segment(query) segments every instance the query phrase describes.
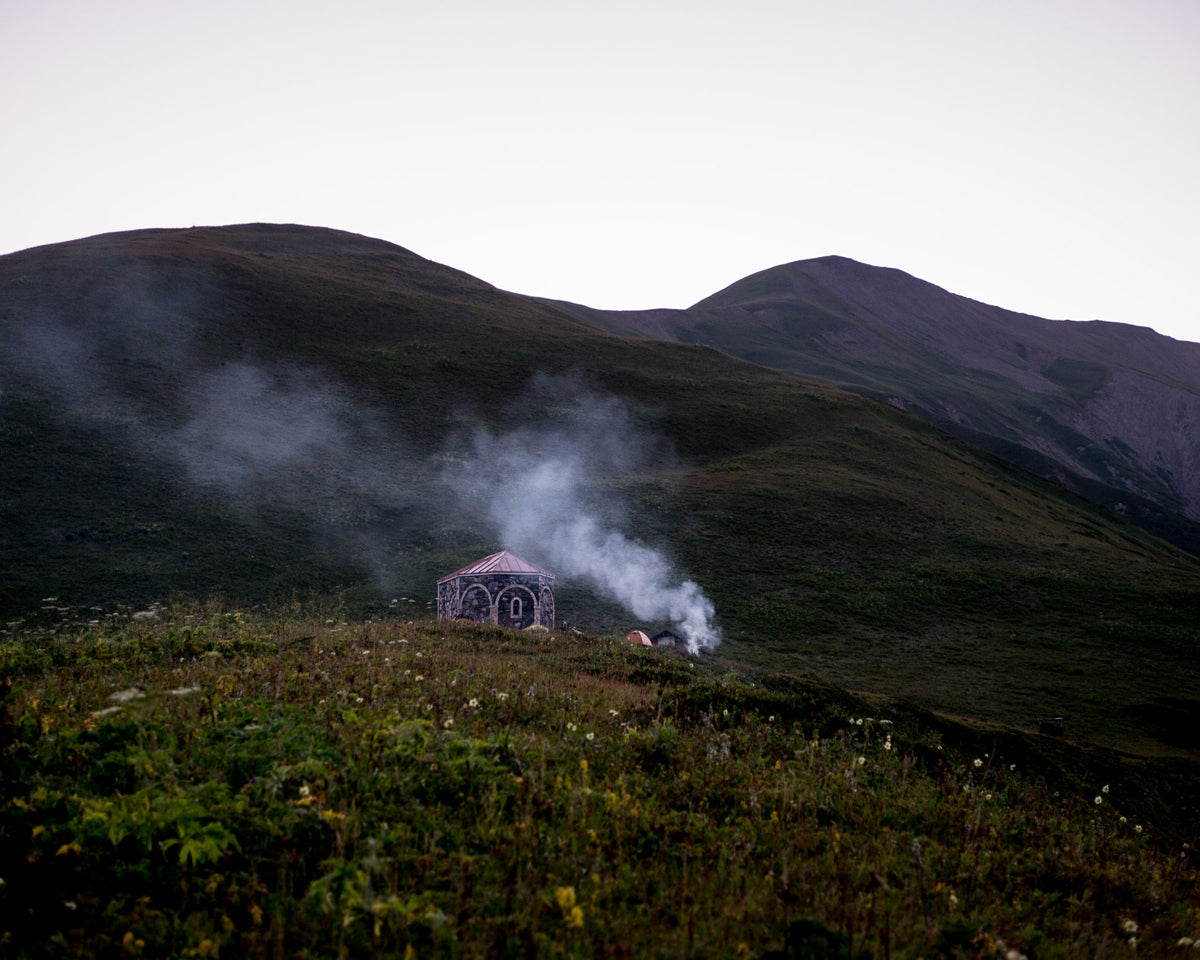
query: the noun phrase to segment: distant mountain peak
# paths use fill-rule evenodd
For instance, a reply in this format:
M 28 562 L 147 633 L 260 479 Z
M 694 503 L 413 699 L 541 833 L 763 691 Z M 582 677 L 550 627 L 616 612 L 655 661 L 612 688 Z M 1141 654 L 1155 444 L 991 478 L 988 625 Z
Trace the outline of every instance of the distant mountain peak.
M 576 313 L 613 332 L 701 343 L 757 363 L 815 378 L 892 403 L 1087 496 L 1139 518 L 1155 531 L 1200 550 L 1200 530 L 1176 536 L 1172 514 L 1200 521 L 1200 433 L 1193 435 L 1193 425 L 1200 422 L 1200 345 L 1177 341 L 1145 328 L 1123 324 L 1050 320 L 993 306 L 947 290 L 895 268 L 870 265 L 838 254 L 777 265 L 742 278 L 683 311 Z

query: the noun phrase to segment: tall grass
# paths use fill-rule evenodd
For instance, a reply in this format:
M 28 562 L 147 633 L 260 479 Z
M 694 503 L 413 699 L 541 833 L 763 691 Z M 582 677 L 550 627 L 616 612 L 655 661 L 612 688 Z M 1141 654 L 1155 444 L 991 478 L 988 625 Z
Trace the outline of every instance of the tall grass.
M 1025 759 L 958 745 L 895 707 L 871 707 L 842 692 L 796 681 L 769 688 L 712 662 L 574 634 L 528 635 L 475 626 L 243 615 L 199 608 L 16 634 L 0 648 L 4 698 L 0 739 L 0 956 L 165 956 L 972 957 L 1181 956 L 1200 931 L 1195 854 L 1140 817 L 1121 783 L 1086 782 L 1084 793 L 1055 793 Z

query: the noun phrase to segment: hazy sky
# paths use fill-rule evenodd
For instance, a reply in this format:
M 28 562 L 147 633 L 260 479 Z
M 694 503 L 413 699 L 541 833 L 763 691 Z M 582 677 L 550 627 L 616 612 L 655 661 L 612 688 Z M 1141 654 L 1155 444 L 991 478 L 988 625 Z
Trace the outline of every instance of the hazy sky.
M 267 221 L 335 227 L 388 240 L 507 289 L 610 308 L 685 307 L 753 271 L 830 252 L 903 270 L 975 299 L 1052 318 L 1129 322 L 1200 341 L 1200 304 L 1193 283 L 1200 261 L 1200 6 L 1196 0 L 820 0 L 421 0 L 177 2 L 173 0 L 0 0 L 0 253 L 114 230 Z

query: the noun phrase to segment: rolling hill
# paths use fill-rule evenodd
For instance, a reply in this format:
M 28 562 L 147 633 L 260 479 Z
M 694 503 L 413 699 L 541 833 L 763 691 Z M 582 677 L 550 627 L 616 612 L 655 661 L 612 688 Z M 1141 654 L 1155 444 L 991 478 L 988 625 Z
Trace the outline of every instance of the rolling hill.
M 1200 421 L 1200 344 L 1177 341 L 1146 328 L 1103 322 L 1051 321 L 990 306 L 947 291 L 897 270 L 874 267 L 839 256 L 786 264 L 746 277 L 685 310 L 611 312 L 564 304 L 557 305 L 609 332 L 708 345 L 759 364 L 816 378 L 899 406 L 958 436 L 1059 483 L 1130 518 L 1193 553 L 1200 552 L 1200 446 L 1194 425 Z
M 603 543 L 632 546 L 594 566 L 559 567 L 559 610 L 596 634 L 650 625 L 618 601 L 623 561 L 642 548 L 663 561 L 669 582 L 692 581 L 711 602 L 724 640 L 715 655 L 730 664 L 821 678 L 876 696 L 900 697 L 980 723 L 1025 726 L 1040 713 L 1062 714 L 1079 741 L 1190 765 L 1198 760 L 1195 650 L 1200 636 L 1200 562 L 1137 525 L 915 416 L 917 397 L 889 404 L 696 344 L 645 339 L 643 329 L 597 330 L 596 315 L 503 291 L 389 243 L 330 230 L 293 226 L 246 226 L 116 233 L 0 257 L 0 601 L 14 630 L 67 609 L 142 604 L 176 593 L 246 604 L 340 592 L 343 605 L 375 616 L 424 611 L 437 577 L 504 545 L 551 569 L 574 518 L 592 521 Z M 1027 343 L 1028 377 L 1054 375 L 1072 385 L 1081 409 L 1125 371 L 1048 363 Z M 744 290 L 704 309 L 715 318 L 753 295 Z M 996 388 L 1005 417 L 1020 407 L 1014 387 Z M 833 368 L 811 372 L 853 386 Z M 880 381 L 879 396 L 903 395 Z

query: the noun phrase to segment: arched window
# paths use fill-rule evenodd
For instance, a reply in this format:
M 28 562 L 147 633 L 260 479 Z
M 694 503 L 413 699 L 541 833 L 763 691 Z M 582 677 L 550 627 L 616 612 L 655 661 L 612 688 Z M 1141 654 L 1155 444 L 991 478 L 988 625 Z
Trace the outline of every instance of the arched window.
M 522 616 L 522 600 L 518 597 L 513 597 L 511 604 L 511 614 L 512 618 L 517 619 Z

